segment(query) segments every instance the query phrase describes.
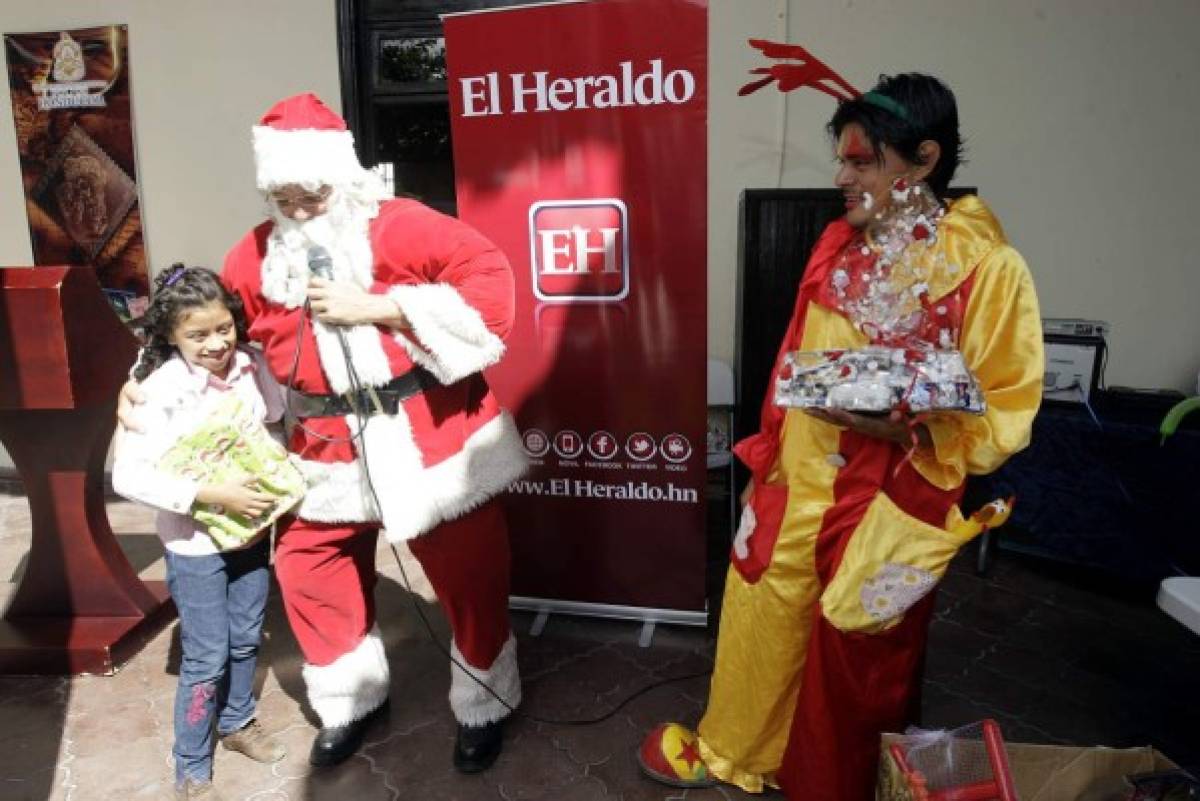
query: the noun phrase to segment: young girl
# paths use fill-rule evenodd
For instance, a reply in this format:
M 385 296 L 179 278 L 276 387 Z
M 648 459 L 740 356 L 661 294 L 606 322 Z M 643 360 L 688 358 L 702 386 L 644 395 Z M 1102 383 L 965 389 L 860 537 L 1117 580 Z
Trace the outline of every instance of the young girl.
M 158 276 L 153 302 L 145 318 L 146 343 L 134 372 L 147 399 L 137 410 L 142 432 L 121 430 L 116 445 L 112 484 L 120 495 L 158 508 L 157 531 L 165 546 L 168 586 L 180 617 L 182 652 L 174 719 L 177 798 L 216 798 L 211 783 L 215 727 L 223 746 L 260 762 L 274 762 L 285 756 L 282 744 L 266 734 L 255 718 L 254 674 L 268 588 L 268 528 L 240 549 L 220 551 L 205 529 L 189 514 L 194 503 L 215 504 L 232 514 L 256 517 L 268 511 L 276 498 L 256 488 L 253 479 L 225 484 L 204 484 L 157 469 L 158 461 L 176 440 L 204 419 L 205 410 L 227 393 L 233 393 L 265 424 L 279 423 L 283 412 L 282 396 L 259 354 L 238 344 L 246 338 L 242 305 L 210 270 L 176 265 Z

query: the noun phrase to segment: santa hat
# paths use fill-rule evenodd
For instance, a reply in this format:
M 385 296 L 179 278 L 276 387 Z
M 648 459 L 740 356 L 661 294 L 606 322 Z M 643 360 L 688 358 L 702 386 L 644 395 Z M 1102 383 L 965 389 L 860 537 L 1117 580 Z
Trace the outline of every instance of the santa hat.
M 313 93 L 304 93 L 281 100 L 269 109 L 252 131 L 256 168 L 256 186 L 264 192 L 286 184 L 320 184 L 339 186 L 362 181 L 364 172 L 353 146 L 354 140 L 343 119 L 324 104 Z

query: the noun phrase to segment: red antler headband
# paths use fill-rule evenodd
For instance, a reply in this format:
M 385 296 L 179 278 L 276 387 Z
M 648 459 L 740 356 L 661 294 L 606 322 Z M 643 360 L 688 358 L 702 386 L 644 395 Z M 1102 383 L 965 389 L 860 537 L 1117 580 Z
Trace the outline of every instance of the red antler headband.
M 770 59 L 787 59 L 799 62 L 798 64 L 785 63 L 753 69 L 750 73 L 768 76 L 746 84 L 737 93 L 743 97 L 777 80 L 779 90 L 784 92 L 807 86 L 823 92 L 839 100 L 850 100 L 859 98 L 862 94 L 833 70 L 798 45 L 782 44 L 759 39 L 750 39 L 749 44 Z
M 748 95 L 776 81 L 780 91 L 785 92 L 804 87 L 812 88 L 825 93 L 840 101 L 860 99 L 892 114 L 907 122 L 910 118 L 906 108 L 894 99 L 880 93 L 872 91 L 862 94 L 840 75 L 800 46 L 750 38 L 749 44 L 768 58 L 790 60 L 800 63 L 783 63 L 752 69 L 751 74 L 767 76 L 745 84 L 738 92 L 739 96 Z

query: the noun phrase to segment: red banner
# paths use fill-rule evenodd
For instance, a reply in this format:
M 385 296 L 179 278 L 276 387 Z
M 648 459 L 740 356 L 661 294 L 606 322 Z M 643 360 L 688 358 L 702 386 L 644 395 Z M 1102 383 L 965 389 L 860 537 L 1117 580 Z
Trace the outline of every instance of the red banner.
M 514 595 L 572 602 L 700 612 L 705 605 L 706 173 L 707 7 L 703 0 L 599 0 L 450 15 L 445 18 L 458 213 L 504 249 L 516 271 L 517 315 L 505 358 L 487 377 L 516 417 L 534 468 L 510 492 Z

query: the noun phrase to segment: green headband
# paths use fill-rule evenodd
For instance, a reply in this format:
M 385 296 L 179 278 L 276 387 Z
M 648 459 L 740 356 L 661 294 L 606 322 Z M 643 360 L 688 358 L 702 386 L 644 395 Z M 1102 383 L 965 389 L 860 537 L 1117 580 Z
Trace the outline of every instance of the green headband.
M 906 122 L 911 122 L 908 112 L 904 106 L 892 98 L 874 91 L 869 91 L 861 96 L 861 100 L 886 111 Z

